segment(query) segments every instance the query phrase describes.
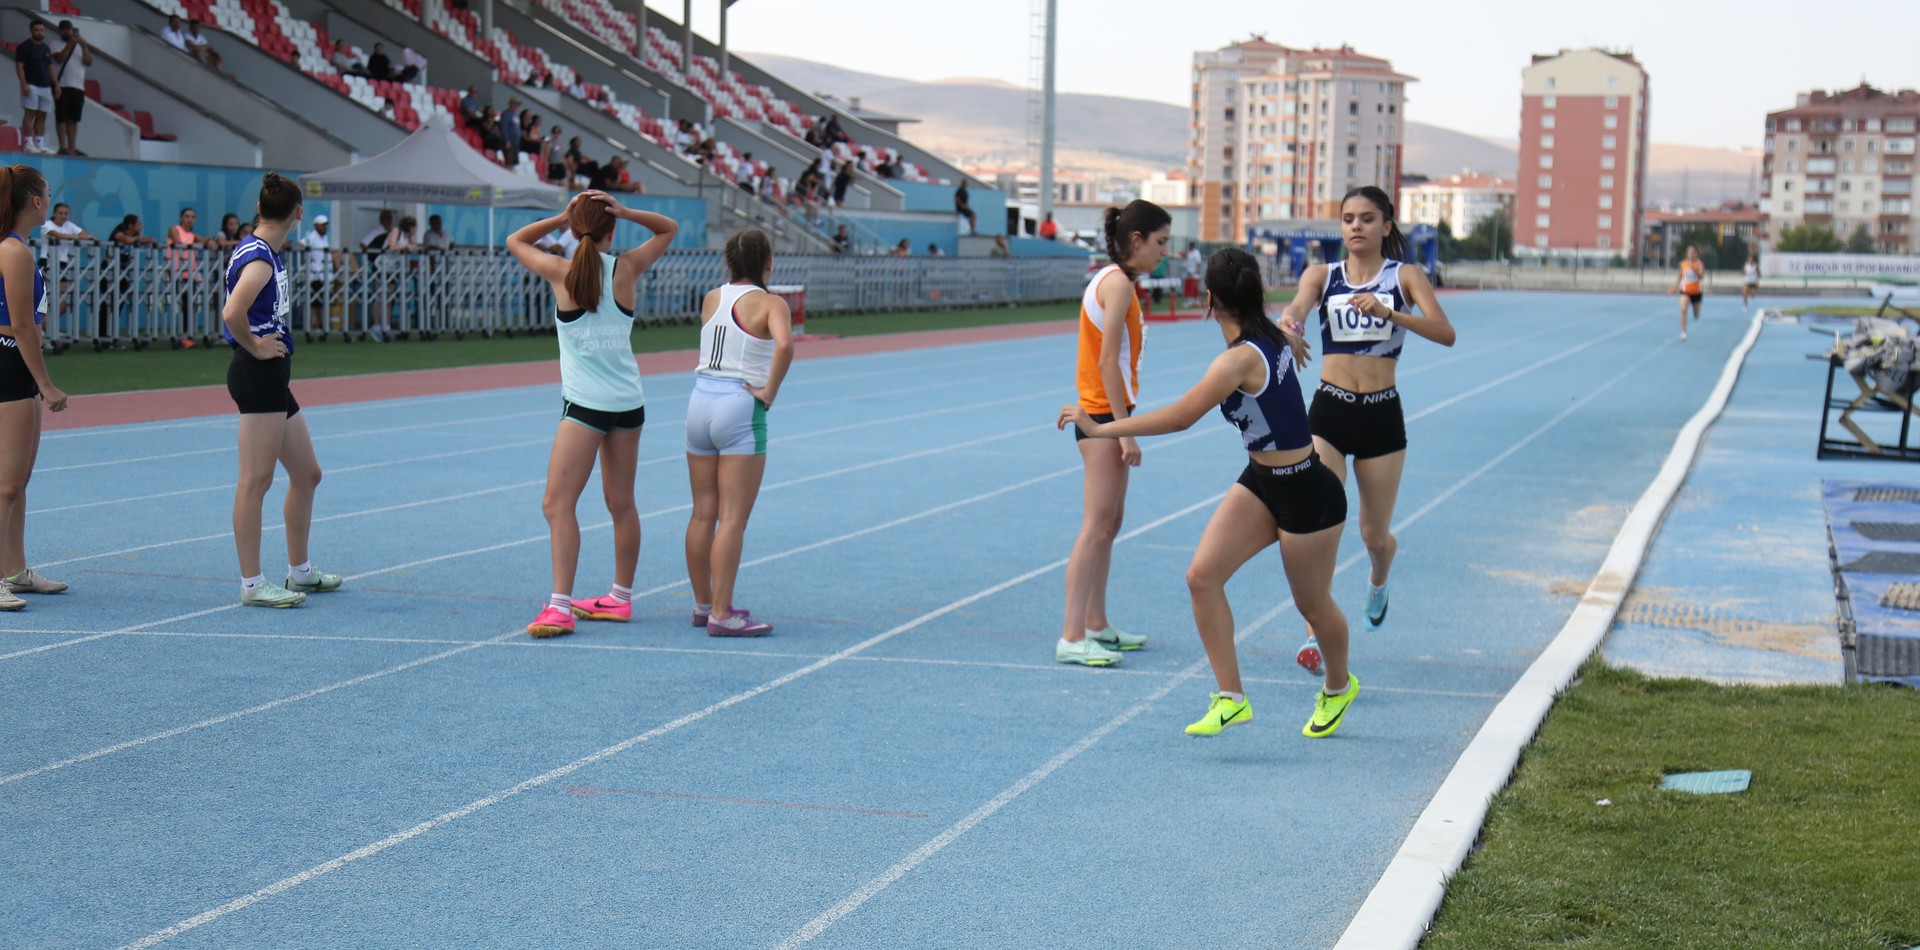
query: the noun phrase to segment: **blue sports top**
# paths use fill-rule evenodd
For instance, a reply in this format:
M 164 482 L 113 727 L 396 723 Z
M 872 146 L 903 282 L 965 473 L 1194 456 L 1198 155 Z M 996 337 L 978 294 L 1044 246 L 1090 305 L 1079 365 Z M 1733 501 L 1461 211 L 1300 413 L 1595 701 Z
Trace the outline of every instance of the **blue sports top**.
M 1253 393 L 1235 389 L 1220 405 L 1221 414 L 1241 431 L 1248 452 L 1297 449 L 1311 444 L 1312 438 L 1307 412 L 1288 345 L 1260 338 L 1242 340 L 1242 345 L 1254 347 L 1260 354 L 1269 370 L 1261 389 Z
M 273 268 L 273 277 L 261 289 L 248 309 L 247 318 L 252 333 L 257 339 L 280 335 L 290 356 L 294 347 L 289 322 L 291 307 L 288 270 L 282 260 L 264 240 L 251 236 L 235 249 L 230 259 L 225 278 L 225 289 L 230 296 L 246 266 L 255 261 L 264 261 Z M 227 342 L 237 349 L 239 345 L 223 322 L 223 335 Z
M 32 320 L 33 324 L 43 324 L 46 310 L 45 284 L 42 272 L 36 262 L 33 272 L 33 298 L 35 307 Z M 0 277 L 0 326 L 12 326 L 12 321 L 5 296 L 4 279 Z M 9 232 L 0 241 L 7 239 L 18 240 L 25 244 L 25 240 L 18 233 Z
M 1406 328 L 1361 312 L 1350 305 L 1351 297 L 1363 293 L 1373 293 L 1395 311 L 1407 313 L 1409 306 L 1400 286 L 1399 273 L 1401 262 L 1388 259 L 1371 282 L 1358 286 L 1351 285 L 1346 278 L 1344 260 L 1329 266 L 1321 297 L 1321 341 L 1323 354 L 1346 354 L 1397 359 L 1404 344 Z

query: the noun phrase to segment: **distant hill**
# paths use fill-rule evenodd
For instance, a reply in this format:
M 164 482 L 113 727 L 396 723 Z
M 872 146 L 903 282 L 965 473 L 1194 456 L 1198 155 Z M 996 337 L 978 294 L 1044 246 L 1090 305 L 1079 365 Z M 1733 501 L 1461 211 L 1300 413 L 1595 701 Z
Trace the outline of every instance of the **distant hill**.
M 801 89 L 846 100 L 857 97 L 864 109 L 920 119 L 902 128 L 909 140 L 961 163 L 1022 164 L 1027 153 L 1028 90 L 998 80 L 969 78 L 922 82 L 878 75 L 776 54 L 741 53 Z M 1189 132 L 1187 109 L 1166 103 L 1086 94 L 1061 94 L 1058 106 L 1058 150 L 1060 166 L 1091 175 L 1138 178 L 1185 165 Z M 1761 161 L 1758 149 L 1736 151 L 1656 142 L 1651 147 L 1648 189 L 1652 203 L 1708 204 L 1723 198 L 1745 198 Z M 1469 169 L 1512 176 L 1518 171 L 1513 140 L 1502 142 L 1415 121 L 1406 124 L 1404 171 L 1438 177 Z

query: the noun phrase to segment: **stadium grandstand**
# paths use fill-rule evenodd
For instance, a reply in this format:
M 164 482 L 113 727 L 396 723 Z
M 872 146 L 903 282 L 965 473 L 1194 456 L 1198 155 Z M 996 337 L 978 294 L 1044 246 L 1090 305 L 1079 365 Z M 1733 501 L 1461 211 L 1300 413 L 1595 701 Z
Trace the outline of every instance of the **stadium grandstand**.
M 0 11 L 0 33 L 9 52 L 41 21 L 56 52 L 55 24 L 70 19 L 95 54 L 85 85 L 89 106 L 75 142 L 83 156 L 46 156 L 56 179 L 102 186 L 98 173 L 117 165 L 131 184 L 115 202 L 72 202 L 78 222 L 102 236 L 125 214 L 141 214 L 155 230 L 193 203 L 205 214 L 239 210 L 240 182 L 268 170 L 303 174 L 350 164 L 385 151 L 441 115 L 465 142 L 518 175 L 575 188 L 589 187 L 593 170 L 607 169 L 603 181 L 684 222 L 680 246 L 712 249 L 741 226 L 763 227 L 783 254 L 882 254 L 905 243 L 917 253 L 930 244 L 955 257 L 986 257 L 1006 229 L 1005 195 L 899 135 L 893 122 L 873 120 L 809 93 L 683 27 L 652 14 L 643 29 L 635 15 L 604 0 L 457 3 L 439 0 L 40 0 L 39 8 Z M 500 109 L 515 100 L 540 123 L 538 149 L 502 148 L 462 106 Z M 469 246 L 499 234 L 483 209 L 421 208 L 445 214 L 456 240 Z M 354 236 L 372 224 L 376 203 L 340 203 L 330 211 L 337 235 Z M 199 26 L 216 59 L 169 42 L 170 22 Z M 0 123 L 0 151 L 21 152 L 26 144 L 12 111 Z M 954 211 L 954 191 L 965 182 L 979 223 L 975 235 Z M 1014 239 L 1014 256 L 1058 253 L 1045 243 Z M 524 211 L 502 215 L 498 227 L 530 219 Z M 834 180 L 843 165 L 850 169 L 836 202 Z M 576 136 L 579 162 L 560 158 Z M 368 71 L 370 57 L 387 68 Z

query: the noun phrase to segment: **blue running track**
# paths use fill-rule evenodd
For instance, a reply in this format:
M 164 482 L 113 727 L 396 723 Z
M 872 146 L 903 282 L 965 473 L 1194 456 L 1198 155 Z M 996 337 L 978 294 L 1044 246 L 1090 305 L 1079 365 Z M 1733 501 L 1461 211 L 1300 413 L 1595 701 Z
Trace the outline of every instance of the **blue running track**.
M 1551 582 L 1584 583 L 1747 324 L 1732 301 L 1715 297 L 1689 343 L 1676 342 L 1669 298 L 1462 293 L 1443 298 L 1461 333 L 1458 349 L 1411 344 L 1400 377 L 1412 447 L 1396 518 L 1401 544 L 1387 626 L 1364 627 L 1364 553 L 1350 525 L 1336 591 L 1355 622 L 1354 666 L 1366 689 L 1335 738 L 1301 738 L 1314 684 L 1290 662 L 1302 633 L 1274 552 L 1259 557 L 1230 585 L 1257 722 L 1208 741 L 1184 736 L 1212 684 L 1189 614 L 1183 571 L 1209 512 L 1245 462 L 1233 430 L 1211 415 L 1187 435 L 1146 440 L 1111 578 L 1115 621 L 1153 641 L 1112 671 L 1055 665 L 1064 558 L 1080 523 L 1080 465 L 1070 437 L 1050 425 L 1071 387 L 1072 340 L 1058 337 L 801 362 L 771 417 L 771 463 L 749 538 L 739 597 L 778 629 L 765 641 L 714 641 L 690 626 L 680 542 L 688 498 L 679 424 L 691 377 L 653 376 L 638 488 L 646 528 L 633 624 L 584 624 L 575 636 L 535 643 L 520 632 L 548 591 L 546 533 L 538 502 L 559 401 L 557 389 L 495 391 L 309 410 L 323 467 L 313 545 L 317 565 L 349 576 L 348 587 L 293 611 L 239 610 L 229 520 L 235 458 L 231 417 L 48 433 L 29 499 L 29 554 L 74 589 L 0 622 L 0 944 L 9 947 L 594 947 L 1061 947 L 1328 946 L 1344 927 L 1467 741 L 1572 607 Z M 1211 323 L 1153 326 L 1142 376 L 1149 405 L 1175 398 L 1221 347 Z M 611 578 L 611 532 L 589 485 L 578 596 L 603 593 Z M 277 580 L 284 536 L 268 530 L 264 562 Z

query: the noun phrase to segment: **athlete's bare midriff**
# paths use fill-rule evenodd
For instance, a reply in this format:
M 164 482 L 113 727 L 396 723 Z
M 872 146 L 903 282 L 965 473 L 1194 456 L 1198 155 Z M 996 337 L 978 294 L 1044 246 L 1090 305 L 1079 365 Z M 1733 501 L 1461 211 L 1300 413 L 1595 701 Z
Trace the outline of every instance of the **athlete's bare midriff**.
M 1395 387 L 1397 359 L 1353 354 L 1328 354 L 1323 357 L 1321 381 L 1355 393 L 1377 392 Z

